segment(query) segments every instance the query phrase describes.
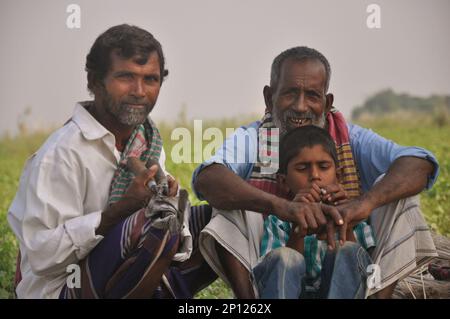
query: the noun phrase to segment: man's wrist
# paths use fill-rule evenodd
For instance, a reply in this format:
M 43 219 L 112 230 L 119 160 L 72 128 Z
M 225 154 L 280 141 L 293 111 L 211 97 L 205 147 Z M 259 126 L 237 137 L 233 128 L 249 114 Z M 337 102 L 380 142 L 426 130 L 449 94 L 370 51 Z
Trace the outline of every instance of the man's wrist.
M 133 212 L 147 206 L 148 202 L 149 201 L 145 200 L 129 195 L 124 195 L 121 200 L 114 204 L 117 209 L 123 212 L 129 212 L 127 211 Z
M 270 201 L 271 207 L 270 212 L 279 215 L 279 214 L 287 211 L 287 204 L 288 204 L 287 200 L 279 197 L 275 195 L 269 195 L 271 196 Z
M 379 207 L 380 206 L 381 206 L 379 202 L 379 197 L 369 191 L 361 196 L 360 199 L 363 204 L 369 212 L 370 212 Z

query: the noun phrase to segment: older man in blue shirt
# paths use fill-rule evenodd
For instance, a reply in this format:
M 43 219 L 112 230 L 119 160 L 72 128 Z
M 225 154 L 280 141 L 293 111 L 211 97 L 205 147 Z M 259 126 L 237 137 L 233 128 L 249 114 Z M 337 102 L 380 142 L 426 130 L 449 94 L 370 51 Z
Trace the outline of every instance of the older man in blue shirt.
M 346 229 L 363 220 L 370 220 L 376 236 L 377 246 L 371 253 L 375 264 L 379 267 L 376 282 L 368 287 L 366 296 L 373 295 L 380 298 L 387 298 L 391 296 L 397 282 L 437 255 L 428 229 L 420 211 L 417 194 L 426 188 L 430 188 L 436 180 L 439 170 L 438 162 L 432 153 L 421 148 L 400 146 L 364 128 L 345 122 L 341 114 L 332 107 L 334 97 L 328 90 L 331 71 L 327 59 L 316 50 L 305 47 L 297 47 L 285 51 L 276 57 L 272 65 L 270 86 L 264 88 L 266 114 L 263 120 L 238 129 L 224 144 L 213 157 L 199 166 L 194 173 L 192 182 L 198 197 L 206 200 L 219 211 L 215 215 L 229 216 L 222 220 L 231 220 L 237 209 L 264 214 L 271 213 L 283 220 L 293 222 L 309 233 L 315 233 L 326 238 L 331 249 L 335 248 L 335 234 L 337 229 L 341 245 L 345 243 Z M 335 206 L 318 203 L 303 203 L 286 199 L 276 188 L 277 149 L 270 150 L 287 131 L 302 125 L 315 125 L 327 128 L 334 139 L 340 156 L 341 183 L 345 186 L 350 198 L 348 202 Z M 256 231 L 244 231 L 238 220 L 247 221 L 239 217 L 231 222 L 231 227 L 212 222 L 205 230 L 204 240 L 210 239 L 216 244 L 203 249 L 204 255 L 211 265 L 231 287 L 238 298 L 249 298 L 258 296 L 257 288 L 252 287 L 252 267 L 260 261 L 251 260 L 252 253 L 239 250 L 241 245 L 236 243 L 241 234 L 244 241 L 258 240 L 248 235 Z M 333 274 L 330 291 L 339 287 L 339 279 Z M 330 186 L 325 190 L 332 198 L 338 188 Z M 259 243 L 247 245 L 257 247 Z M 249 230 L 253 225 L 245 225 Z M 216 250 L 212 255 L 208 250 Z

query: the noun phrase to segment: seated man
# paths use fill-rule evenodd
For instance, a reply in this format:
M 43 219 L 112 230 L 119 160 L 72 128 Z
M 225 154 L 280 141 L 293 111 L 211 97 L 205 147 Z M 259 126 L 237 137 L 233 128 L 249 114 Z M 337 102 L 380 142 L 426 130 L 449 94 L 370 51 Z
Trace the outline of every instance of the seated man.
M 199 198 L 205 199 L 218 210 L 200 237 L 201 250 L 205 258 L 211 266 L 232 288 L 237 297 L 251 298 L 257 293 L 255 285 L 251 287 L 241 284 L 248 282 L 250 271 L 258 261 L 264 214 L 270 213 L 285 221 L 293 222 L 310 234 L 316 233 L 326 225 L 329 245 L 334 249 L 334 227 L 338 229 L 340 240 L 345 243 L 347 230 L 364 220 L 368 220 L 373 229 L 377 244 L 371 256 L 375 264 L 379 266 L 380 282 L 366 292 L 366 296 L 375 294 L 380 298 L 390 297 L 397 282 L 437 255 L 430 233 L 421 213 L 417 194 L 426 188 L 430 188 L 437 178 L 439 168 L 437 160 L 429 151 L 415 147 L 403 147 L 383 138 L 371 131 L 346 122 L 341 114 L 332 107 L 334 97 L 328 90 L 331 72 L 330 66 L 326 58 L 316 50 L 305 47 L 296 47 L 284 51 L 274 59 L 271 72 L 270 86 L 264 86 L 266 113 L 262 120 L 238 129 L 224 144 L 215 155 L 197 168 L 193 176 L 193 186 Z M 336 206 L 327 205 L 323 203 L 305 203 L 286 200 L 276 180 L 278 153 L 276 148 L 279 138 L 294 128 L 311 124 L 325 128 L 335 141 L 338 158 L 338 174 L 350 200 Z M 329 188 L 327 192 L 333 199 L 340 188 Z M 374 185 L 376 179 L 384 174 L 384 178 Z
M 77 103 L 73 116 L 64 126 L 52 134 L 41 148 L 27 162 L 21 178 L 18 191 L 9 211 L 8 220 L 20 244 L 20 256 L 17 267 L 16 293 L 19 298 L 158 298 L 166 297 L 189 298 L 217 277 L 192 246 L 192 237 L 196 236 L 210 213 L 199 206 L 191 213 L 183 190 L 177 196 L 178 186 L 174 179 L 168 176 L 168 194 L 154 194 L 147 185 L 154 179 L 158 165 L 131 171 L 130 158 L 146 163 L 159 163 L 164 168 L 165 156 L 159 131 L 148 115 L 155 105 L 164 77 L 168 74 L 161 45 L 150 33 L 137 27 L 126 25 L 119 25 L 109 29 L 98 37 L 87 56 L 86 65 L 89 89 L 94 96 L 94 101 Z M 188 225 L 196 225 L 189 234 Z
M 347 240 L 358 243 L 346 242 L 336 255 L 328 249 L 327 242 L 314 234 L 307 236 L 298 225 L 283 221 L 270 214 L 265 220 L 260 252 L 262 260 L 252 271 L 262 299 L 311 297 L 351 299 L 364 297 L 367 277 L 366 269 L 372 261 L 367 251 L 375 246 L 374 236 L 371 227 L 364 221 L 347 230 Z M 325 129 L 312 125 L 308 125 L 293 129 L 283 137 L 280 147 L 280 166 L 277 180 L 288 199 L 306 203 L 321 202 L 332 205 L 337 205 L 348 200 L 343 186 L 339 183 L 336 169 L 338 161 L 334 142 Z M 337 189 L 331 202 L 331 195 L 325 191 L 333 186 Z M 342 272 L 345 276 L 331 276 L 335 272 Z M 290 264 L 286 268 L 285 262 Z

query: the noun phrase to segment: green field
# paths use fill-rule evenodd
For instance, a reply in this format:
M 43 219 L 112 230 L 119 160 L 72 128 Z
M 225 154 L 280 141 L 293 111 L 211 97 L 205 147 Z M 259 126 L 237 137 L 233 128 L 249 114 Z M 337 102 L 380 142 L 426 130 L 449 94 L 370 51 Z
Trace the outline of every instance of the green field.
M 365 123 L 362 125 L 372 129 L 383 136 L 403 145 L 414 145 L 424 147 L 432 151 L 437 157 L 441 166 L 440 176 L 432 191 L 423 192 L 421 196 L 423 209 L 427 220 L 434 230 L 444 235 L 450 235 L 450 125 L 437 126 L 430 122 L 409 121 L 404 123 L 391 120 L 378 120 Z M 12 298 L 12 283 L 15 266 L 15 260 L 17 253 L 17 244 L 6 222 L 7 211 L 17 189 L 19 179 L 25 160 L 40 146 L 47 136 L 44 132 L 31 135 L 24 135 L 14 138 L 1 138 L 0 144 L 0 231 L 2 235 L 0 239 L 0 298 Z M 171 140 L 171 133 L 174 127 L 186 127 L 192 131 L 192 126 L 184 118 L 180 118 L 176 123 L 169 125 L 163 123 L 159 124 L 164 140 L 167 157 L 167 169 L 179 180 L 181 185 L 189 190 L 193 204 L 199 203 L 192 195 L 190 185 L 190 177 L 197 164 L 175 164 L 170 161 L 170 156 L 172 148 L 175 143 Z M 232 294 L 222 281 L 218 280 L 213 284 L 198 294 L 196 298 L 232 298 Z M 236 128 L 241 124 L 248 123 L 251 118 L 239 119 L 234 119 L 219 121 L 211 121 L 203 124 L 203 129 L 210 127 L 219 127 L 224 131 L 225 127 Z

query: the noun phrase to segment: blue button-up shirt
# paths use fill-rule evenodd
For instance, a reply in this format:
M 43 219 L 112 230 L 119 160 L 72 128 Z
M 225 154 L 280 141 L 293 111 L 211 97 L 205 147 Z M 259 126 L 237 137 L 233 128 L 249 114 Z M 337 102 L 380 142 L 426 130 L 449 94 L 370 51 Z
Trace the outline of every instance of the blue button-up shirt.
M 433 163 L 434 167 L 432 174 L 428 176 L 427 189 L 431 188 L 435 182 L 439 173 L 439 165 L 437 159 L 430 151 L 417 147 L 407 147 L 399 145 L 390 140 L 384 138 L 369 129 L 366 129 L 354 124 L 347 123 L 352 151 L 354 159 L 359 171 L 361 185 L 364 192 L 368 191 L 379 176 L 386 173 L 391 164 L 399 157 L 410 156 L 426 159 Z M 257 159 L 258 145 L 258 129 L 260 122 L 256 121 L 247 126 L 240 127 L 231 135 L 211 158 L 207 160 L 197 167 L 193 174 L 192 181 L 193 189 L 199 199 L 204 199 L 200 193 L 194 187 L 196 179 L 201 170 L 214 163 L 222 164 L 227 167 L 239 176 L 245 180 L 249 179 L 254 165 Z

